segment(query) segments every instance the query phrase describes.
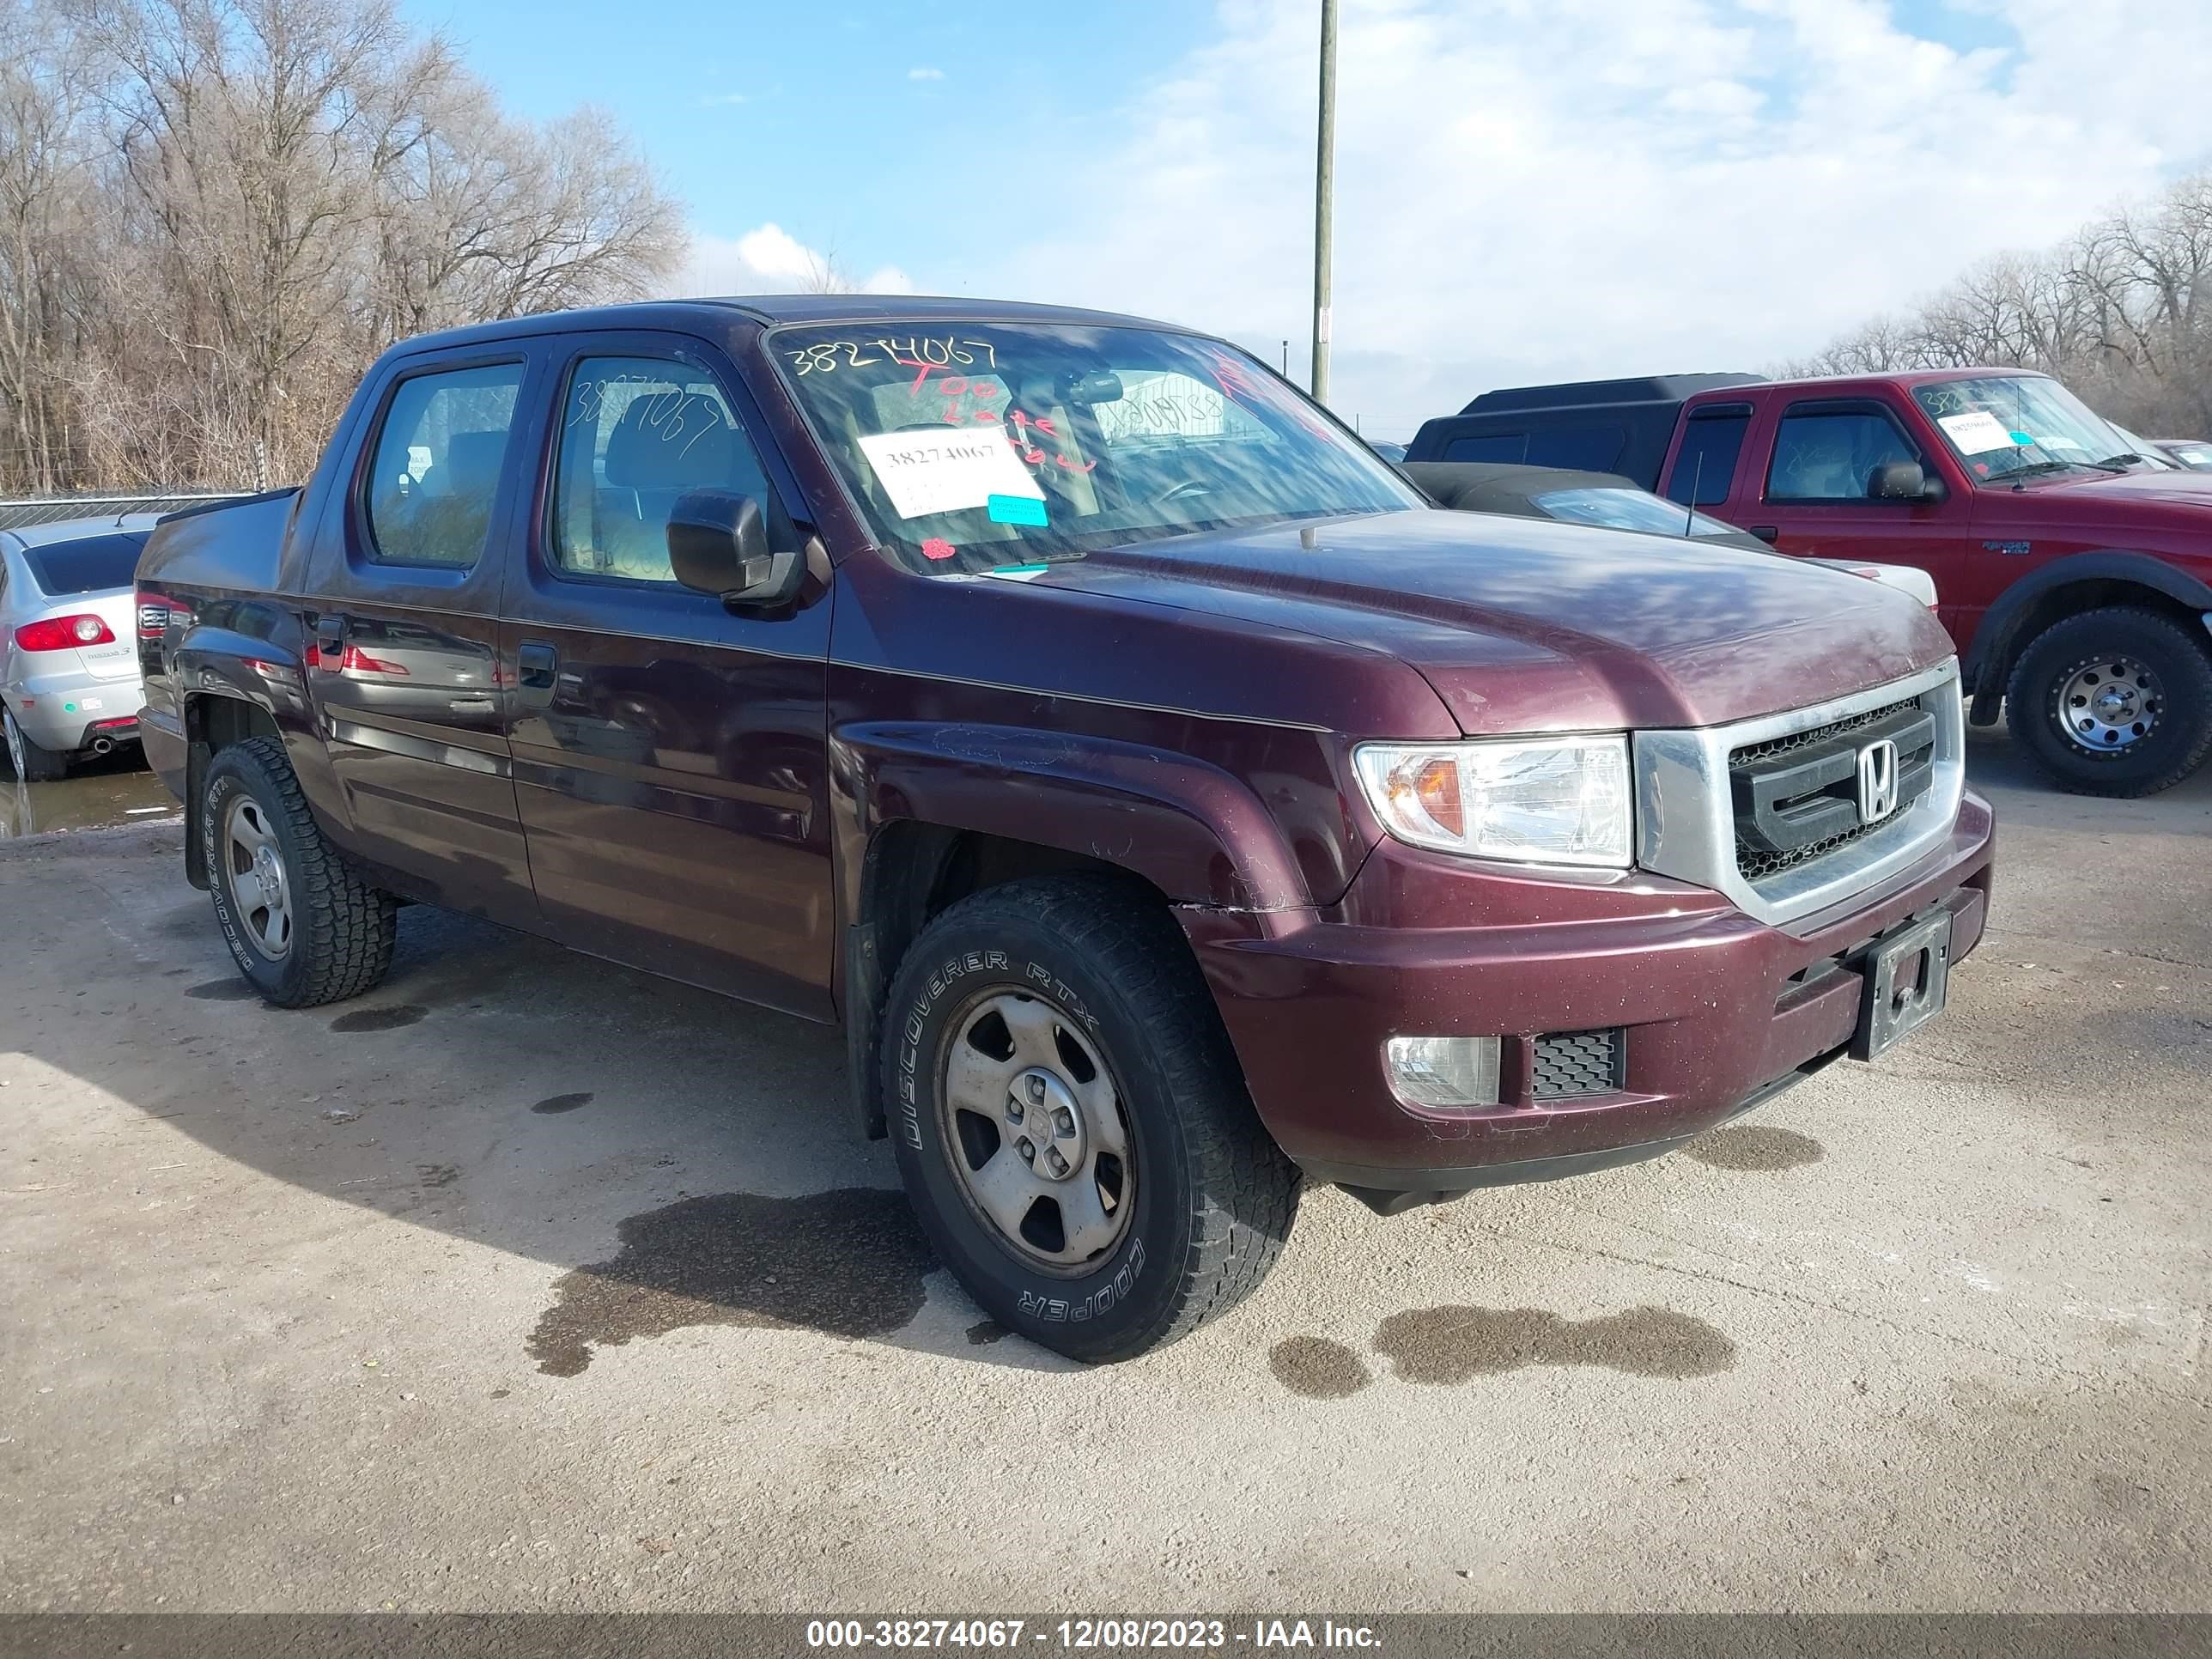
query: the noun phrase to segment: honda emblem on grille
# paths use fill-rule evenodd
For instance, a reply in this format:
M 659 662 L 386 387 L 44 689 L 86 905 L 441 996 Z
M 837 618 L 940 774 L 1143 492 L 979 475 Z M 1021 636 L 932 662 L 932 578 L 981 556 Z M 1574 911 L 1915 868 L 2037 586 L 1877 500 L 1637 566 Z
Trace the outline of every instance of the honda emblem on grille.
M 1856 759 L 1857 805 L 1862 823 L 1871 824 L 1888 817 L 1896 809 L 1899 783 L 1899 750 L 1894 740 L 1881 739 L 1860 748 Z

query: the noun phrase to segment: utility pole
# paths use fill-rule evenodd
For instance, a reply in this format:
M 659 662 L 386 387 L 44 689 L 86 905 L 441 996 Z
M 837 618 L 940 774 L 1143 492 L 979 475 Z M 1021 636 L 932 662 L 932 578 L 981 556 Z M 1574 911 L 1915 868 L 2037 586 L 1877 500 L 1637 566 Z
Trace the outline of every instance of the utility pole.
M 1282 342 L 1282 372 L 1285 379 L 1288 380 L 1288 352 L 1289 340 L 1285 337 Z
M 1322 0 L 1316 211 L 1314 299 L 1310 393 L 1317 402 L 1327 404 L 1329 391 L 1328 357 L 1331 331 L 1331 265 L 1336 35 L 1336 0 Z

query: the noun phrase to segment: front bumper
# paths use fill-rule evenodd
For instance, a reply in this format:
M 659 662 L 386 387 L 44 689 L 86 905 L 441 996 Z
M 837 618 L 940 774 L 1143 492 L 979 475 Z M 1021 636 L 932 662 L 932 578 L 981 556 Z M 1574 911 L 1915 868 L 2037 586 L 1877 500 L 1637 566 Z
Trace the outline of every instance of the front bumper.
M 1702 889 L 1649 878 L 1607 885 L 1532 880 L 1462 867 L 1389 843 L 1378 848 L 1340 907 L 1312 923 L 1270 938 L 1212 913 L 1185 912 L 1185 921 L 1262 1118 L 1282 1149 L 1313 1178 L 1350 1185 L 1379 1208 L 1508 1182 L 1550 1178 L 1657 1154 L 1762 1102 L 1847 1051 L 1859 1023 L 1864 981 L 1856 960 L 1870 941 L 1908 919 L 1948 912 L 1954 964 L 1978 945 L 1984 927 L 1994 823 L 1988 803 L 1968 792 L 1948 841 L 1870 892 L 1785 927 L 1768 926 Z M 1395 1035 L 1504 1036 L 1501 1105 L 1474 1115 L 1429 1112 L 1400 1102 L 1383 1075 L 1383 1045 Z M 1541 1100 L 1533 1092 L 1532 1059 L 1539 1036 L 1618 1029 L 1625 1055 L 1617 1090 Z M 1433 925 L 1392 925 L 1410 915 Z

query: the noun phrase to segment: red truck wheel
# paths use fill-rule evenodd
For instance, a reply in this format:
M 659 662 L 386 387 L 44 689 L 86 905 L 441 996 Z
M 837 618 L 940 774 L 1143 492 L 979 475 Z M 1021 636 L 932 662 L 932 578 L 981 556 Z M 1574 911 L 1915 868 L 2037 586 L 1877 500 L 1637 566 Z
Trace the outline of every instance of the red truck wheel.
M 1177 1338 L 1233 1306 L 1266 1275 L 1291 1229 L 1300 1176 L 1259 1123 L 1205 984 L 1177 928 L 1158 904 L 1110 882 L 1073 877 L 1015 883 L 974 895 L 938 917 L 905 955 L 886 1004 L 884 1084 L 893 1142 L 911 1200 L 937 1251 L 981 1307 L 1010 1328 L 1071 1358 L 1099 1363 L 1128 1358 Z
M 2128 799 L 2158 793 L 2189 777 L 2212 751 L 2212 659 L 2199 640 L 2165 614 L 2138 607 L 2108 607 L 2064 618 L 2033 640 L 2018 659 L 2008 686 L 2008 715 L 2014 735 L 2064 789 L 2079 793 Z

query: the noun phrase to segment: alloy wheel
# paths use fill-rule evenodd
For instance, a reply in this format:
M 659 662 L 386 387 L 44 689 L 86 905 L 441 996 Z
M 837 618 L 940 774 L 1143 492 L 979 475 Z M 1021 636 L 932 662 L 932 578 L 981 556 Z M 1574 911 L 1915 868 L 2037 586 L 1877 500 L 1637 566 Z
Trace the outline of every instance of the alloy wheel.
M 258 802 L 246 795 L 233 799 L 226 811 L 222 840 L 229 888 L 249 943 L 266 961 L 281 961 L 289 952 L 292 942 L 293 920 L 289 884 L 280 846 L 269 817 Z
M 945 1150 L 964 1199 L 1001 1243 L 1031 1269 L 1057 1277 L 1089 1272 L 1127 1233 L 1134 1206 L 1136 1170 L 1128 1123 L 1115 1081 L 1099 1051 L 1075 1019 L 1048 998 L 1005 989 L 977 997 L 953 1024 L 940 1060 L 938 1097 Z
M 2118 753 L 2144 739 L 2157 726 L 2163 706 L 2163 692 L 2156 675 L 2141 660 L 2124 656 L 2106 656 L 2078 665 L 2061 677 L 2057 713 L 2060 726 L 2077 746 L 2094 753 Z

